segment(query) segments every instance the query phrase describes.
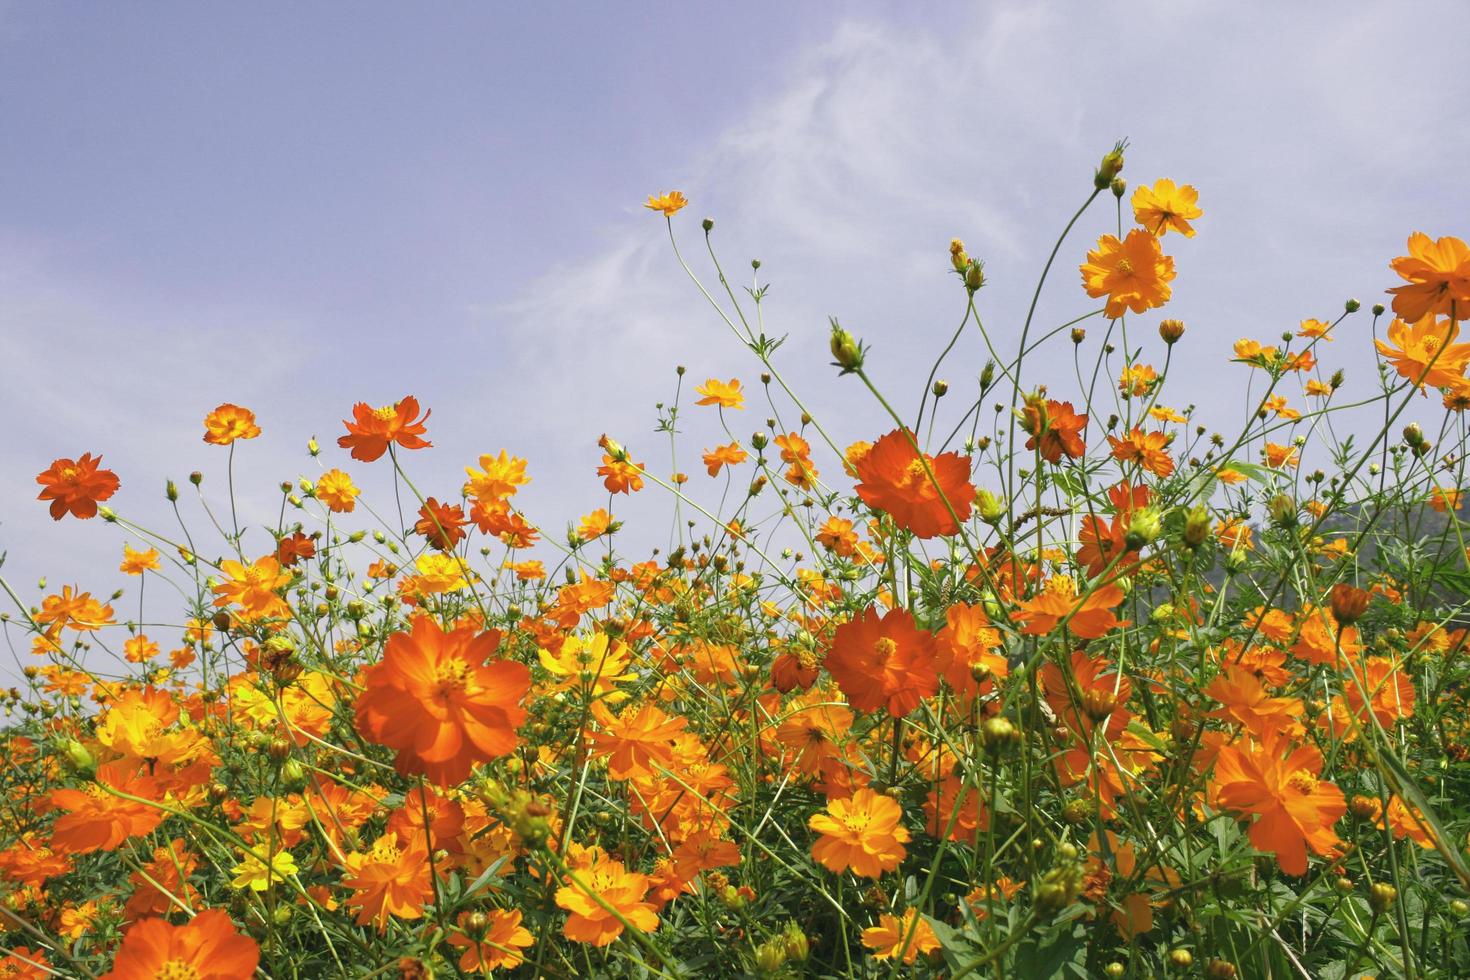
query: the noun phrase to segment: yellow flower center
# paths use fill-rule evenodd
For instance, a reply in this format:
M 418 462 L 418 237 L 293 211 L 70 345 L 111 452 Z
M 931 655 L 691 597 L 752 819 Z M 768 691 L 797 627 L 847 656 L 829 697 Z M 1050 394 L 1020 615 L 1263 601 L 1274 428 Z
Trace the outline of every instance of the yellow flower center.
M 1131 262 L 1125 258 L 1119 260 L 1116 266 L 1117 273 L 1124 276 L 1132 275 L 1134 271 Z
M 393 405 L 387 405 L 374 409 L 372 414 L 378 419 L 384 421 L 391 421 L 397 416 L 397 407 L 394 403 Z
M 921 459 L 916 459 L 907 466 L 901 483 L 906 487 L 919 486 L 924 486 L 928 484 L 928 476 L 925 470 L 925 462 Z
M 192 964 L 176 959 L 165 962 L 155 974 L 155 980 L 198 980 L 200 974 Z
M 461 694 L 465 691 L 469 674 L 469 664 L 458 658 L 439 663 L 435 670 L 437 694 L 440 698 L 449 699 Z
M 1431 358 L 1438 352 L 1441 346 L 1441 342 L 1440 338 L 1432 336 L 1426 336 L 1422 341 L 1421 345 L 1425 355 L 1426 359 Z
M 61 469 L 60 476 L 63 481 L 70 483 L 74 483 L 78 481 L 80 477 L 80 469 L 74 466 L 69 466 Z
M 878 657 L 880 663 L 886 665 L 897 651 L 897 644 L 893 639 L 886 637 L 880 637 L 874 644 L 874 650 Z
M 1287 780 L 1287 786 L 1305 795 L 1311 793 L 1316 789 L 1318 782 L 1317 778 L 1305 770 L 1298 770 L 1290 775 Z

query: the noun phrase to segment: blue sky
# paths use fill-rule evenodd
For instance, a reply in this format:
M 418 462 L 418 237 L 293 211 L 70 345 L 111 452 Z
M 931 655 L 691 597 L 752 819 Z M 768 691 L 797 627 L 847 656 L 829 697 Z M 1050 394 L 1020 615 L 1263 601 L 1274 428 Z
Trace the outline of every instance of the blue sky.
M 762 258 L 770 331 L 792 336 L 777 358 L 844 444 L 888 428 L 825 364 L 826 318 L 833 314 L 874 346 L 877 379 L 910 407 L 963 306 L 945 262 L 949 238 L 963 237 L 991 275 L 980 302 L 994 336 L 1010 346 L 1050 242 L 1089 188 L 1092 167 L 1116 137 L 1131 139 L 1126 176 L 1135 184 L 1166 176 L 1198 186 L 1205 212 L 1197 239 L 1167 243 L 1180 268 L 1169 313 L 1190 324 L 1167 401 L 1236 425 L 1244 367 L 1220 367 L 1237 336 L 1272 337 L 1306 317 L 1332 317 L 1350 294 L 1372 303 L 1393 280 L 1385 265 L 1413 230 L 1470 237 L 1470 188 L 1464 180 L 1470 83 L 1457 67 L 1470 11 L 1463 3 L 1348 4 L 1324 5 L 988 3 L 885 4 L 785 3 L 296 5 L 0 3 L 0 335 L 8 353 L 0 394 L 0 541 L 6 578 L 33 602 L 38 578 L 110 592 L 122 538 L 100 522 L 50 521 L 32 478 L 55 457 L 99 451 L 124 482 L 112 505 L 142 524 L 172 530 L 161 486 L 198 468 L 214 503 L 221 501 L 225 452 L 201 443 L 203 413 L 224 400 L 252 406 L 266 433 L 237 454 L 242 519 L 274 522 L 278 481 L 318 471 L 302 447 L 316 434 L 327 465 L 346 465 L 382 507 L 385 469 L 350 464 L 332 444 L 355 400 L 381 404 L 413 392 L 430 408 L 435 449 L 410 460 L 424 492 L 452 496 L 477 454 L 506 448 L 532 461 L 527 511 L 548 533 L 607 501 L 595 477 L 597 435 L 608 430 L 648 460 L 667 460 L 652 407 L 672 394 L 674 366 L 754 383 L 757 369 L 683 278 L 644 197 L 677 186 L 694 202 L 675 222 L 694 252 L 699 218 L 711 214 L 727 269 Z M 1114 217 L 1107 207 L 1089 214 L 1063 251 L 1038 322 L 1058 323 L 1092 308 L 1076 284 L 1076 263 Z M 1373 369 L 1362 319 L 1322 358 L 1367 385 Z M 722 437 L 709 413 L 691 413 L 679 468 L 698 474 L 697 452 Z M 971 335 L 942 372 L 958 386 L 984 359 Z M 1034 378 L 1066 390 L 1072 365 L 1045 363 Z M 666 522 L 667 501 L 646 500 L 629 514 Z M 748 434 L 769 413 L 752 406 L 735 431 Z

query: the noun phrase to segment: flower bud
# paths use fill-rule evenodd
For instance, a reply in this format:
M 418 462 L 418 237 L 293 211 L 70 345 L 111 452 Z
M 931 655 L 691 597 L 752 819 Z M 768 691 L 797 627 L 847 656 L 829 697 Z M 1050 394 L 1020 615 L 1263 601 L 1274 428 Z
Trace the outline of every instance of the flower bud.
M 1079 345 L 1086 339 L 1086 330 L 1081 327 L 1076 327 L 1071 330 L 1071 339 L 1074 345 Z
M 1218 957 L 1210 960 L 1205 970 L 1205 977 L 1209 980 L 1233 980 L 1237 974 L 1237 967 L 1232 963 Z
M 1124 162 L 1123 150 L 1125 145 L 1120 140 L 1102 159 L 1095 174 L 1094 185 L 1099 190 L 1110 188 L 1113 181 L 1119 174 L 1123 168 Z
M 320 447 L 314 436 L 308 440 L 307 446 L 309 454 L 313 457 L 319 456 L 320 451 Z
M 830 348 L 835 360 L 835 364 L 842 369 L 841 374 L 851 373 L 862 369 L 864 360 L 864 353 L 860 344 L 849 332 L 842 328 L 834 317 L 831 322 Z
M 1351 625 L 1361 619 L 1366 609 L 1369 599 L 1369 593 L 1362 589 L 1345 583 L 1338 583 L 1331 589 L 1331 608 L 1334 618 L 1343 626 Z
M 1199 505 L 1189 511 L 1186 515 L 1183 536 L 1185 544 L 1192 549 L 1198 549 L 1209 536 L 1210 528 L 1210 517 L 1208 509 L 1204 505 Z
M 935 381 L 932 387 L 932 394 L 937 398 L 943 397 L 947 392 L 949 388 L 948 382 L 942 379 Z
M 1112 980 L 1119 980 L 1126 975 L 1126 968 L 1124 964 L 1120 962 L 1114 961 L 1107 964 L 1104 968 L 1104 975 Z
M 966 288 L 972 294 L 984 286 L 986 281 L 983 270 L 983 263 L 978 260 L 970 260 L 963 273 Z
M 988 489 L 979 489 L 975 495 L 974 504 L 979 515 L 984 522 L 993 525 L 997 523 L 1005 513 L 1005 507 L 998 497 Z
M 89 749 L 80 740 L 69 738 L 61 743 L 62 753 L 68 765 L 74 769 L 77 773 L 88 776 L 95 772 L 97 765 L 97 760 Z
M 1185 325 L 1180 319 L 1165 319 L 1159 323 L 1159 334 L 1166 344 L 1173 345 L 1182 337 L 1185 331 Z
M 200 471 L 194 471 L 189 474 L 189 482 L 197 487 L 202 483 L 203 475 Z
M 1394 905 L 1398 894 L 1394 886 L 1385 882 L 1377 882 L 1370 887 L 1369 900 L 1370 909 L 1376 914 L 1384 914 Z
M 1296 526 L 1299 518 L 1296 504 L 1292 499 L 1284 494 L 1277 494 L 1268 502 L 1268 512 L 1272 523 L 1279 528 L 1288 529 Z
M 979 380 L 982 395 L 991 387 L 994 381 L 995 369 L 995 365 L 993 360 L 988 360 L 982 370 Z
M 177 487 L 173 480 L 171 479 L 166 481 L 166 489 L 165 491 L 167 500 L 175 503 L 178 499 L 178 492 Z
M 1188 949 L 1182 948 L 1177 948 L 1169 952 L 1168 957 L 1170 964 L 1179 969 L 1186 969 L 1192 965 L 1193 961 L 1192 954 Z
M 1161 515 L 1155 507 L 1145 507 L 1136 510 L 1133 514 L 1125 536 L 1125 545 L 1129 551 L 1137 551 L 1156 540 L 1162 529 Z
M 1346 313 L 1355 313 L 1362 307 L 1358 300 L 1350 298 L 1344 303 Z
M 1120 177 L 1112 180 L 1110 187 L 1115 198 L 1120 199 L 1126 194 L 1127 181 Z

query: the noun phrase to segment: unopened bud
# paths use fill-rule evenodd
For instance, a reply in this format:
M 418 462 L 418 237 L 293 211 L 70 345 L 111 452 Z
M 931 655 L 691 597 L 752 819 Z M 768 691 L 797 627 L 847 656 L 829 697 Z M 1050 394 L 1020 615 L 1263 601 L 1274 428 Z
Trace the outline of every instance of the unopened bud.
M 864 353 L 860 344 L 849 332 L 842 328 L 834 317 L 831 322 L 830 350 L 835 360 L 835 364 L 841 368 L 843 374 L 855 372 L 863 367 Z
M 1185 324 L 1179 319 L 1165 319 L 1159 323 L 1159 333 L 1161 337 L 1167 344 L 1172 345 L 1182 337 L 1185 331 Z
M 1125 145 L 1121 141 L 1102 158 L 1095 174 L 1094 184 L 1096 188 L 1100 190 L 1109 188 L 1123 168 L 1124 162 L 1123 150 Z

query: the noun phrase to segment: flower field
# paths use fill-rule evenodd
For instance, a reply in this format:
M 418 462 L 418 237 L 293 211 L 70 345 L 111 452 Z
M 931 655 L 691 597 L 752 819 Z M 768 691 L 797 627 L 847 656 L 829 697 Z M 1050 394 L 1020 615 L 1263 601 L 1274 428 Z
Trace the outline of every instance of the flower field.
M 993 322 L 986 305 L 987 267 L 957 240 L 933 259 L 953 271 L 954 340 L 935 352 L 917 412 L 902 411 L 861 331 L 830 322 L 831 364 L 791 364 L 765 326 L 760 263 L 739 286 L 719 263 L 712 223 L 691 221 L 677 190 L 646 202 L 670 236 L 669 270 L 709 300 L 711 333 L 749 350 L 748 379 L 685 377 L 650 434 L 587 432 L 586 478 L 606 504 L 568 524 L 536 523 L 534 461 L 511 445 L 466 462 L 464 485 L 422 486 L 414 462 L 434 447 L 433 391 L 352 406 L 332 441 L 310 444 L 304 473 L 250 473 L 250 441 L 262 433 L 248 406 L 201 406 L 204 439 L 228 459 L 229 487 L 168 481 L 176 524 L 146 527 L 107 504 L 123 482 L 164 480 L 90 446 L 37 475 L 38 507 L 115 535 L 129 588 L 104 597 L 71 583 L 31 604 L 4 578 L 4 635 L 18 662 L 0 736 L 0 978 L 595 977 L 1470 977 L 1470 549 L 1460 503 L 1467 479 L 1470 247 L 1415 231 L 1367 290 L 1381 303 L 1331 298 L 1332 318 L 1285 310 L 1273 335 L 1239 339 L 1216 381 L 1239 387 L 1233 417 L 1203 418 L 1170 362 L 1192 331 L 1167 313 L 1172 283 L 1209 223 L 1196 188 L 1163 177 L 1129 186 L 1120 143 L 1069 194 L 1054 251 L 1004 273 L 1076 311 L 1069 322 Z M 844 419 L 809 414 L 800 379 L 824 371 L 890 420 L 881 431 L 843 431 Z M 233 486 L 280 483 L 275 524 L 240 524 Z M 670 523 L 640 530 L 619 516 L 633 494 L 666 498 Z M 1334 348 L 1372 351 L 1377 376 L 1345 377 Z M 354 480 L 370 467 L 391 471 L 395 495 L 373 500 Z M 1033 366 L 1072 362 L 1076 388 L 1048 391 Z M 682 438 L 688 418 L 717 422 L 724 441 L 692 446 Z M 1084 214 L 1117 227 L 1092 242 L 1075 231 Z

